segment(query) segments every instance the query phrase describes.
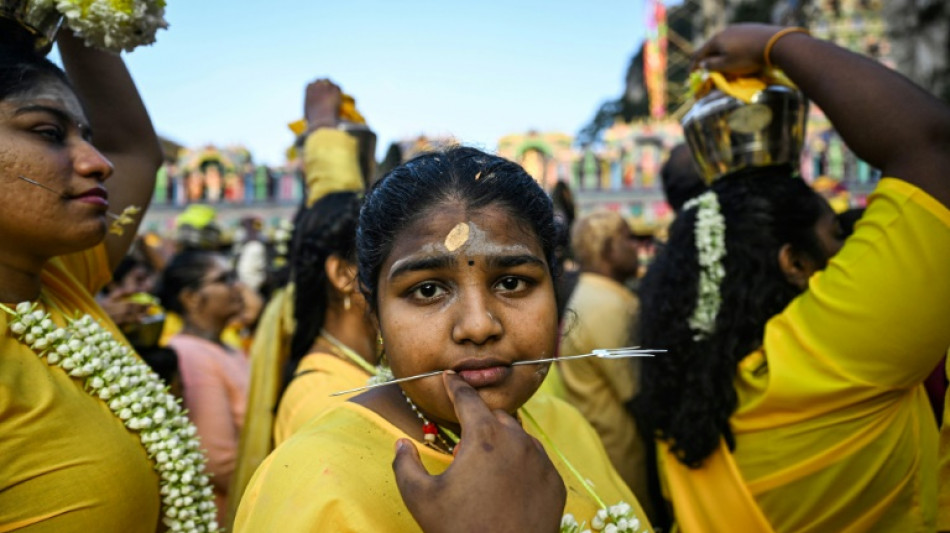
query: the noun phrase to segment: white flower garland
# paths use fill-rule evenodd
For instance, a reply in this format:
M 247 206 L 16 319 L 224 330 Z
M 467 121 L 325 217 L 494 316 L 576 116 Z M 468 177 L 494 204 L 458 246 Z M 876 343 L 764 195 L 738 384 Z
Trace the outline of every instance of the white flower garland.
M 565 514 L 562 518 L 559 533 L 592 533 L 592 531 L 607 533 L 636 533 L 641 530 L 641 522 L 635 515 L 631 506 L 624 501 L 608 508 L 599 510 L 591 522 L 591 529 L 583 529 L 586 523 L 578 523 L 572 514 Z
M 89 394 L 102 400 L 129 430 L 137 432 L 160 477 L 160 492 L 163 504 L 163 522 L 173 532 L 203 533 L 217 531 L 216 510 L 209 478 L 204 472 L 205 457 L 201 451 L 195 427 L 186 417 L 176 398 L 170 394 L 161 379 L 125 345 L 117 341 L 109 331 L 87 314 L 63 327 L 57 327 L 48 312 L 37 309 L 38 303 L 22 302 L 13 310 L 0 304 L 0 309 L 12 315 L 8 329 L 17 339 L 27 345 L 50 365 L 59 367 L 73 377 L 85 378 L 85 387 Z
M 54 8 L 64 16 L 66 25 L 84 39 L 87 45 L 115 52 L 123 50 L 130 51 L 136 47 L 154 43 L 156 30 L 168 27 L 164 17 L 166 0 L 36 0 L 37 8 Z
M 720 210 L 720 205 L 714 191 L 710 190 L 684 204 L 684 210 L 698 206 L 695 227 L 695 240 L 700 268 L 697 302 L 693 313 L 688 322 L 690 327 L 694 332 L 694 340 L 703 340 L 715 331 L 715 322 L 722 302 L 720 290 L 721 284 L 725 276 L 725 270 L 721 260 L 726 256 L 725 237 L 725 219 Z

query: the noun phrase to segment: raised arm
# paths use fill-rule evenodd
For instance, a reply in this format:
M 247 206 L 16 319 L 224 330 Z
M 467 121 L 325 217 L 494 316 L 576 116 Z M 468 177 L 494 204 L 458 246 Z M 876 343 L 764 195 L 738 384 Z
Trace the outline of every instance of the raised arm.
M 128 206 L 135 205 L 144 211 L 135 217 L 135 223 L 125 227 L 124 235 L 107 234 L 106 243 L 111 269 L 115 267 L 125 254 L 135 238 L 138 226 L 152 196 L 157 171 L 162 161 L 161 147 L 147 112 L 132 79 L 121 58 L 117 55 L 89 48 L 67 30 L 62 30 L 58 43 L 65 70 L 83 104 L 93 131 L 93 143 L 114 165 L 114 175 L 105 183 L 109 192 L 110 212 L 119 213 Z
M 900 178 L 919 187 L 945 205 L 950 206 L 950 119 L 950 107 L 894 71 L 873 60 L 800 32 L 792 32 L 779 37 L 770 50 L 769 59 L 792 79 L 806 95 L 824 111 L 847 144 L 857 155 L 889 176 Z M 715 36 L 696 53 L 695 62 L 706 69 L 742 74 L 760 71 L 765 65 L 765 50 L 771 38 L 784 28 L 757 24 L 731 26 Z

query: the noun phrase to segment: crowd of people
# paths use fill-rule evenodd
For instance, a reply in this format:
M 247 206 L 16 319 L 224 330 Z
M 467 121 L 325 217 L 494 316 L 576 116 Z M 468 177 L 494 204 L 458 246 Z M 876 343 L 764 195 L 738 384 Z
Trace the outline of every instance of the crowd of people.
M 563 183 L 549 194 L 518 164 L 462 145 L 420 155 L 372 180 L 357 138 L 339 125 L 343 93 L 326 78 L 307 85 L 301 141 L 308 194 L 293 220 L 286 265 L 265 272 L 250 264 L 267 255 L 257 240 L 236 257 L 215 248 L 213 238 L 182 238 L 171 252 L 138 237 L 134 206 L 147 207 L 162 154 L 148 116 L 121 58 L 88 48 L 64 29 L 58 40 L 64 71 L 13 38 L 0 51 L 0 336 L 0 532 L 17 531 L 480 531 L 763 531 L 950 531 L 950 423 L 945 423 L 950 278 L 942 273 L 950 261 L 950 107 L 898 74 L 871 60 L 799 31 L 764 25 L 736 25 L 717 34 L 695 54 L 696 68 L 745 77 L 776 66 L 826 113 L 851 149 L 883 174 L 865 209 L 840 216 L 800 177 L 794 161 L 725 171 L 710 182 L 696 172 L 689 146 L 675 147 L 663 170 L 664 190 L 677 215 L 651 264 L 640 264 L 641 244 L 622 215 L 608 210 L 579 214 Z M 652 357 L 554 359 L 638 345 L 665 351 Z M 936 374 L 942 395 L 929 396 L 923 383 Z

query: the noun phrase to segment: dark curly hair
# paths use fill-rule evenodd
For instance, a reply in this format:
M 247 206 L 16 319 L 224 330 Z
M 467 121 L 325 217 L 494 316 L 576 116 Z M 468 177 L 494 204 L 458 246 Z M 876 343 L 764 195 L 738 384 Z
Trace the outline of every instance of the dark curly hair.
M 719 180 L 711 187 L 717 196 L 726 226 L 725 276 L 720 287 L 722 301 L 713 334 L 697 341 L 687 322 L 696 305 L 700 273 L 694 236 L 697 208 L 682 211 L 671 227 L 669 240 L 652 265 L 641 285 L 640 335 L 644 346 L 669 349 L 668 353 L 643 362 L 641 391 L 634 404 L 637 417 L 646 434 L 653 434 L 668 442 L 683 464 L 696 468 L 717 448 L 722 437 L 733 451 L 736 443 L 728 421 L 739 403 L 733 383 L 738 362 L 762 344 L 766 322 L 785 308 L 802 290 L 787 281 L 778 262 L 780 248 L 787 243 L 823 266 L 827 260 L 818 243 L 814 226 L 825 209 L 822 199 L 801 179 L 793 176 L 788 166 L 745 171 Z
M 361 210 L 357 238 L 360 284 L 370 309 L 377 310 L 379 272 L 398 235 L 408 226 L 431 213 L 432 209 L 446 202 L 458 202 L 473 210 L 490 206 L 500 206 L 533 235 L 537 236 L 556 286 L 558 272 L 555 251 L 557 239 L 551 200 L 534 179 L 515 163 L 470 147 L 453 147 L 445 150 L 423 154 L 394 169 L 374 185 Z
M 299 211 L 295 221 L 290 253 L 291 279 L 295 285 L 294 306 L 295 329 L 291 342 L 289 359 L 284 371 L 284 384 L 289 383 L 300 360 L 309 352 L 323 325 L 332 290 L 326 273 L 325 262 L 332 254 L 356 265 L 355 236 L 361 201 L 356 192 L 339 192 L 326 195 L 310 207 Z

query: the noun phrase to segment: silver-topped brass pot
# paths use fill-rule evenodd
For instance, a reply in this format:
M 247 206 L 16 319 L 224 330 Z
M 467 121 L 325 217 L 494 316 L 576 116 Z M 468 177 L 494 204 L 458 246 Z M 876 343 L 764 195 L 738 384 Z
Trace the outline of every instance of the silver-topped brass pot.
M 681 121 L 685 136 L 701 175 L 709 183 L 727 174 L 744 168 L 766 166 L 789 163 L 797 169 L 804 139 L 808 106 L 804 95 L 795 88 L 773 83 L 756 93 L 746 102 L 715 88 L 697 100 Z

